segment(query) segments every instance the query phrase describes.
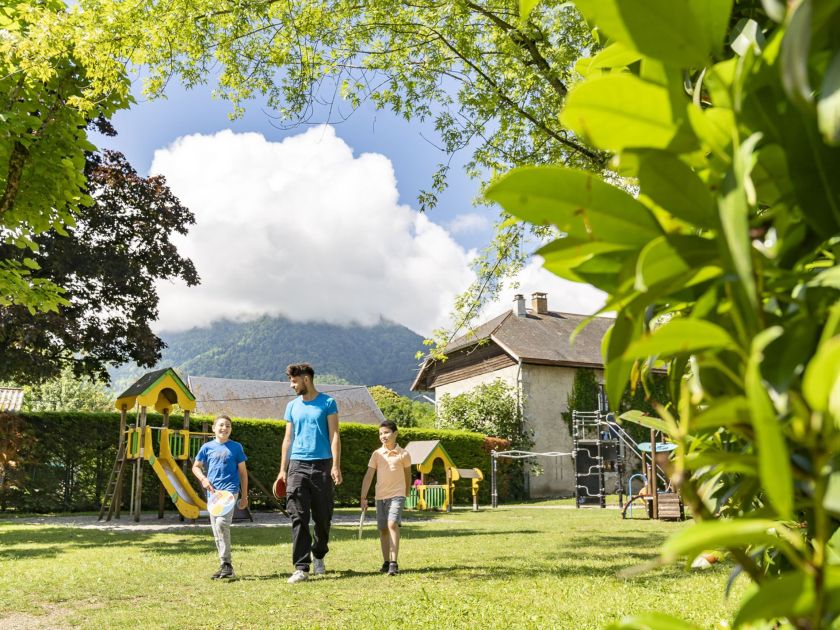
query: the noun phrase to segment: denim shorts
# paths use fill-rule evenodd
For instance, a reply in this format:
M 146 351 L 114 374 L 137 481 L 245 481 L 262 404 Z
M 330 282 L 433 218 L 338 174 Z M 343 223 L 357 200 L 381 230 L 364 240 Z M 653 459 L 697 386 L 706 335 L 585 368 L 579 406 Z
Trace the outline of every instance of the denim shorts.
M 386 529 L 389 521 L 401 524 L 401 516 L 405 502 L 406 497 L 402 496 L 393 497 L 381 500 L 376 500 L 377 522 L 378 529 Z

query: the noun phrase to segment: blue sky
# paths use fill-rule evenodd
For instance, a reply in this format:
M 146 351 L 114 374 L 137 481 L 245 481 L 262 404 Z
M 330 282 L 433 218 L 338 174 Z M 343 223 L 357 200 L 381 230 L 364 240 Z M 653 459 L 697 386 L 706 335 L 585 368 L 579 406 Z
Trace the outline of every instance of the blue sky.
M 426 214 L 418 213 L 417 193 L 430 184 L 435 167 L 448 157 L 432 143 L 437 139 L 431 125 L 409 122 L 366 105 L 341 123 L 282 129 L 257 100 L 248 104 L 243 119 L 229 120 L 230 104 L 212 99 L 209 87 L 189 91 L 170 85 L 167 98 L 151 101 L 138 96 L 137 104 L 112 118 L 119 135 L 114 138 L 93 137 L 95 145 L 121 150 L 141 174 L 163 174 L 175 194 L 196 214 L 197 223 L 188 237 L 177 239 L 180 249 L 195 262 L 203 282 L 198 289 L 162 282 L 159 331 L 178 330 L 208 324 L 219 318 L 245 319 L 265 314 L 286 316 L 296 320 L 372 324 L 384 316 L 426 336 L 439 326 L 447 326 L 454 297 L 472 282 L 471 259 L 491 238 L 496 209 L 471 205 L 480 184 L 467 178 L 462 167 L 469 154 L 457 155 L 452 161 L 447 192 L 441 195 L 438 206 Z M 548 291 L 550 308 L 570 312 L 594 312 L 602 299 L 589 288 L 565 282 L 542 270 L 537 260 L 523 271 L 519 288 L 506 290 L 501 303 L 491 306 L 481 317 L 490 317 L 506 307 L 515 292 Z

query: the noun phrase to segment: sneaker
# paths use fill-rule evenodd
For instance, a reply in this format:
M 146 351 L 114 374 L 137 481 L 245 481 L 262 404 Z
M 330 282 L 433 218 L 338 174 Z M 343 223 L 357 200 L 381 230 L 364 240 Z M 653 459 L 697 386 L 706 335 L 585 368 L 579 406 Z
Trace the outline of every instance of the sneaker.
M 219 579 L 222 573 L 224 566 L 225 565 L 220 565 L 219 569 L 213 574 L 211 575 L 211 579 L 215 579 L 213 580 Z
M 387 561 L 384 561 L 379 571 L 381 573 L 387 573 L 389 569 L 389 564 L 391 564 Z
M 324 559 L 313 558 L 313 575 L 325 575 L 326 572 Z
M 217 579 L 223 579 L 232 578 L 235 576 L 232 564 L 228 563 L 224 563 L 219 570 Z
M 389 562 L 388 565 L 388 569 L 387 574 L 390 576 L 394 576 L 398 574 L 398 563 L 396 562 Z
M 289 584 L 293 584 L 307 580 L 309 576 L 308 572 L 299 569 L 294 571 L 294 573 L 289 577 L 287 581 Z

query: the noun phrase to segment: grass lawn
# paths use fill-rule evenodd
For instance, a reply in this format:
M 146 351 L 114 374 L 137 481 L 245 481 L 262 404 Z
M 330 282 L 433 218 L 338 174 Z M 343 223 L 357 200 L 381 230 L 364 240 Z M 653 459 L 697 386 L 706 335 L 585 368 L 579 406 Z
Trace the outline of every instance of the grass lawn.
M 358 628 L 415 627 L 474 628 L 599 628 L 628 614 L 652 610 L 668 612 L 709 628 L 732 615 L 735 599 L 724 599 L 723 590 L 732 565 L 716 565 L 704 571 L 685 572 L 679 567 L 664 568 L 632 578 L 617 577 L 619 571 L 655 557 L 659 543 L 686 524 L 634 520 L 622 521 L 617 510 L 577 509 L 532 504 L 473 512 L 458 510 L 451 514 L 408 513 L 404 524 L 399 577 L 379 575 L 380 560 L 376 530 L 369 521 L 361 541 L 353 525 L 334 525 L 326 576 L 295 585 L 285 583 L 291 568 L 290 527 L 233 527 L 235 581 L 215 582 L 208 577 L 218 567 L 209 526 L 153 532 L 79 528 L 54 523 L 32 524 L 13 519 L 0 520 L 0 628 L 143 628 L 258 628 L 279 627 Z M 733 597 L 738 597 L 746 582 L 736 582 Z M 359 511 L 337 510 L 346 520 Z

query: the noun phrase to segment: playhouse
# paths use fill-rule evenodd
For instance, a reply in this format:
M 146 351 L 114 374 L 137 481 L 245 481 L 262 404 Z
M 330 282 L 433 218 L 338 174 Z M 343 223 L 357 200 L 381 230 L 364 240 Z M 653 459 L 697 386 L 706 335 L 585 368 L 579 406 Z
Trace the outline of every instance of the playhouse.
M 451 512 L 455 488 L 454 483 L 461 479 L 470 479 L 473 499 L 473 509 L 477 511 L 477 498 L 479 483 L 483 479 L 483 475 L 479 468 L 467 469 L 458 469 L 455 464 L 439 440 L 412 441 L 404 447 L 411 457 L 411 463 L 420 474 L 420 483 L 412 488 L 406 502 L 406 507 L 424 510 L 431 509 L 439 509 Z M 440 461 L 445 471 L 445 479 L 442 484 L 428 478 L 436 461 Z
M 207 515 L 206 503 L 189 482 L 186 471 L 189 459 L 212 434 L 207 432 L 190 432 L 189 427 L 190 412 L 195 409 L 195 398 L 172 367 L 146 373 L 117 398 L 115 405 L 120 413 L 119 439 L 116 459 L 109 479 L 99 517 L 107 521 L 114 517 L 119 518 L 123 500 L 122 493 L 124 475 L 127 463 L 131 463 L 131 476 L 130 515 L 138 522 L 140 518 L 144 461 L 150 465 L 161 483 L 159 506 L 159 517 L 163 515 L 164 500 L 167 495 L 183 517 L 193 519 Z M 171 411 L 176 404 L 184 412 L 181 430 L 172 430 L 169 425 Z M 152 427 L 147 424 L 147 411 L 150 407 L 163 415 L 162 427 Z M 127 425 L 127 411 L 139 406 L 136 424 Z

